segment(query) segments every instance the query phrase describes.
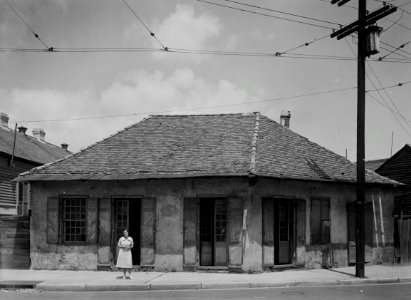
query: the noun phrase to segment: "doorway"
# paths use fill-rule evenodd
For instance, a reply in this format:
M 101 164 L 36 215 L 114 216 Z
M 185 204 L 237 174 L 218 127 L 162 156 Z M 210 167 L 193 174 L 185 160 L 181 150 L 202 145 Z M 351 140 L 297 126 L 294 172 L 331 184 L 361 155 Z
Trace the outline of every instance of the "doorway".
M 275 240 L 274 244 L 277 251 L 275 251 L 274 263 L 277 265 L 286 264 L 292 263 L 292 259 L 294 251 L 293 247 L 294 241 L 294 202 L 287 199 L 280 199 L 274 203 L 274 236 Z
M 223 198 L 201 198 L 200 201 L 200 266 L 227 266 L 227 199 Z
M 263 198 L 263 238 L 264 260 L 264 266 L 271 267 L 278 265 L 287 265 L 293 263 L 295 248 L 294 234 L 295 228 L 295 199 L 268 198 Z
M 137 198 L 118 198 L 114 200 L 114 226 L 113 253 L 115 253 L 114 263 L 116 263 L 117 258 L 118 254 L 118 249 L 117 245 L 118 241 L 123 235 L 123 230 L 128 228 L 129 236 L 133 238 L 134 246 L 131 251 L 132 253 L 132 257 L 133 265 L 140 265 L 140 238 L 141 216 L 141 199 Z

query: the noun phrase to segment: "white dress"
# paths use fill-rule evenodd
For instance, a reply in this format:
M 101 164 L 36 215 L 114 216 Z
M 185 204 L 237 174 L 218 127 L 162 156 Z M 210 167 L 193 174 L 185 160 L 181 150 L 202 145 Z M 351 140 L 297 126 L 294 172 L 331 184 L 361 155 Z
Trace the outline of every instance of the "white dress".
M 118 245 L 119 249 L 116 267 L 119 268 L 124 268 L 129 269 L 133 268 L 132 258 L 131 249 L 134 245 L 133 240 L 131 237 L 121 237 L 118 242 Z

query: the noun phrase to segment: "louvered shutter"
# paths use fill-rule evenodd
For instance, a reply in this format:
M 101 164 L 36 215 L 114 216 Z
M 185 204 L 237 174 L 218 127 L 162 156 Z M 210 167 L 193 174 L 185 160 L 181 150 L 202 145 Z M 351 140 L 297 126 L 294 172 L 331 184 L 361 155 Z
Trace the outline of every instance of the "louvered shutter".
M 87 232 L 87 242 L 91 244 L 96 244 L 97 242 L 97 216 L 98 212 L 97 199 L 95 198 L 90 198 L 86 200 L 87 213 L 86 211 L 87 219 L 87 224 L 86 228 Z
M 196 265 L 197 257 L 197 220 L 198 202 L 198 198 L 184 198 L 184 223 L 183 227 L 184 239 L 184 265 L 191 266 Z
M 47 200 L 47 243 L 52 244 L 58 244 L 59 242 L 59 198 L 57 197 L 48 197 Z
M 156 203 L 156 198 L 143 198 L 141 205 L 142 209 L 141 230 L 141 265 L 144 266 L 150 265 L 148 266 L 154 265 L 155 257 L 155 223 L 156 215 L 155 211 Z
M 243 214 L 243 198 L 236 198 L 228 198 L 228 228 L 229 232 L 228 236 L 229 250 L 229 266 L 242 266 L 242 249 L 243 247 L 242 242 Z
M 111 199 L 109 198 L 102 198 L 100 199 L 99 200 L 99 207 L 98 222 L 99 226 L 98 239 L 98 244 L 101 246 L 110 246 L 111 241 L 110 237 L 111 233 L 111 217 L 110 219 L 111 211 Z

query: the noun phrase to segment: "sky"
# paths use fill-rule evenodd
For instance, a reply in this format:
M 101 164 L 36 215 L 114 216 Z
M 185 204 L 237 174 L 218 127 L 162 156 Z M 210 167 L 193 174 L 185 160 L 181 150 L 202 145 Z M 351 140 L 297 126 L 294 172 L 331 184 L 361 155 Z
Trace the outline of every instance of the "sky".
M 78 151 L 154 114 L 202 114 L 258 112 L 278 122 L 282 111 L 291 111 L 290 129 L 327 148 L 351 160 L 356 161 L 357 46 L 356 38 L 352 36 L 339 40 L 329 37 L 333 30 L 358 19 L 357 0 L 352 0 L 345 6 L 339 7 L 326 0 L 209 0 L 204 1 L 188 0 L 126 0 L 131 9 L 143 21 L 144 26 L 122 0 L 0 0 L 0 111 L 9 114 L 9 127 L 26 126 L 29 133 L 35 128 L 44 128 L 47 142 L 59 145 L 65 141 L 71 151 Z M 411 141 L 411 84 L 397 85 L 411 81 L 411 1 L 395 0 L 391 2 L 402 9 L 377 22 L 383 29 L 380 52 L 368 58 L 366 90 L 376 90 L 367 92 L 366 107 L 366 160 L 386 158 Z M 193 54 L 193 50 L 274 54 L 279 51 L 282 55 L 249 56 L 205 54 Z M 53 51 L 37 51 L 46 47 L 58 50 L 96 48 L 100 50 L 75 52 Z M 367 8 L 372 11 L 382 6 L 381 1 L 367 0 Z M 162 45 L 171 49 L 187 49 L 191 53 L 161 52 Z M 255 14 L 212 4 L 208 2 L 250 10 L 261 14 Z M 265 10 L 239 4 L 240 2 L 266 8 Z M 119 51 L 131 48 L 147 49 L 145 51 Z M 105 48 L 116 48 L 112 51 L 101 51 Z M 15 15 L 8 2 L 20 16 Z M 41 41 L 34 36 L 33 32 L 37 33 Z M 157 40 L 149 34 L 154 33 Z

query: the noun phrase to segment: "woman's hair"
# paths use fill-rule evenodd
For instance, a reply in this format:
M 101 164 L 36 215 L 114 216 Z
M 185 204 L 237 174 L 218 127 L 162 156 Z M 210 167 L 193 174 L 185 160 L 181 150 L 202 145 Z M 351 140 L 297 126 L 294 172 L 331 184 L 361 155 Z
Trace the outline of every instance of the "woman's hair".
M 128 229 L 126 227 L 123 231 L 123 234 L 126 230 L 128 233 Z

